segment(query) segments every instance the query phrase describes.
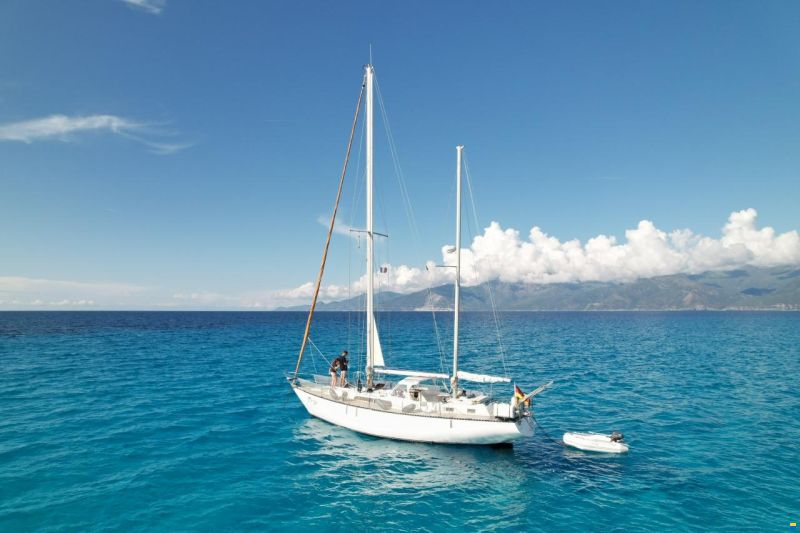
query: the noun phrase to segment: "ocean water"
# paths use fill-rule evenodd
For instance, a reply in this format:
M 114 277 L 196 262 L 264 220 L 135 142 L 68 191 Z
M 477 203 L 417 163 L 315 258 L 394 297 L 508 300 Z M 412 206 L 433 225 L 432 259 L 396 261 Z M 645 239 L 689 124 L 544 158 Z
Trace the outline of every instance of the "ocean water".
M 0 313 L 0 531 L 212 530 L 423 531 L 598 531 L 784 531 L 800 519 L 800 313 L 517 313 L 500 315 L 506 368 L 526 391 L 553 378 L 557 384 L 535 400 L 536 418 L 544 430 L 510 448 L 464 447 L 403 443 L 362 436 L 309 417 L 287 385 L 283 374 L 293 369 L 305 318 L 301 313 L 36 313 Z M 399 313 L 380 316 L 385 349 L 392 364 L 438 370 L 440 362 L 430 313 Z M 470 370 L 503 372 L 491 315 L 465 314 L 462 366 Z M 316 346 L 329 357 L 349 345 L 352 366 L 357 366 L 361 323 L 349 313 L 321 313 L 312 335 Z M 565 430 L 611 431 L 623 430 L 632 452 L 619 456 L 569 450 L 555 443 Z M 325 372 L 326 361 L 312 349 L 303 369 Z M 437 325 L 449 350 L 450 317 L 438 316 Z M 495 386 L 494 392 L 509 397 L 511 390 Z

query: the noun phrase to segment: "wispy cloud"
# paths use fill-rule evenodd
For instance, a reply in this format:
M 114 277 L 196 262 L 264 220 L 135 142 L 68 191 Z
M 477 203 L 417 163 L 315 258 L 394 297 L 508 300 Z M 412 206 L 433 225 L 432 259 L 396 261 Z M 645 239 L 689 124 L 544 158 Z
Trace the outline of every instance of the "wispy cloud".
M 115 133 L 119 133 L 143 127 L 141 125 L 123 118 L 111 115 L 98 115 L 70 117 L 63 115 L 52 115 L 47 117 L 12 123 L 0 124 L 0 141 L 17 141 L 29 143 L 39 140 L 56 138 L 62 140 L 69 140 L 71 134 L 86 131 L 107 130 Z
M 188 293 L 176 293 L 172 295 L 172 299 L 176 302 L 195 305 L 196 304 L 218 306 L 231 305 L 238 306 L 239 302 L 237 298 L 215 292 L 207 291 L 197 291 Z
M 153 154 L 168 155 L 189 147 L 191 143 L 177 143 L 154 139 L 152 137 L 165 134 L 155 129 L 152 124 L 143 123 L 113 115 L 102 114 L 83 116 L 69 116 L 59 114 L 46 117 L 10 123 L 0 124 L 0 141 L 30 143 L 46 140 L 56 140 L 67 142 L 75 139 L 77 135 L 90 132 L 109 132 L 135 141 L 148 147 Z
M 346 224 L 341 222 L 337 219 L 334 223 L 334 233 L 354 238 L 358 237 L 361 232 L 358 230 Z M 330 228 L 330 217 L 328 217 L 321 215 L 317 218 L 317 222 L 322 226 L 326 228 Z
M 24 277 L 20 276 L 0 276 L 0 308 L 62 308 L 103 306 L 108 307 L 123 307 L 139 296 L 145 296 L 150 289 L 143 286 L 125 283 L 101 282 L 85 282 Z
M 23 276 L 0 276 L 0 310 L 50 309 L 267 309 L 295 303 L 290 300 L 279 300 L 273 292 L 264 290 L 233 294 L 226 294 L 214 291 L 202 290 L 187 292 L 170 292 L 168 288 L 145 286 L 130 283 L 59 280 L 27 277 Z
M 158 15 L 163 11 L 166 5 L 166 0 L 120 0 L 132 7 L 151 14 Z
M 149 142 L 145 142 L 149 146 L 151 152 L 158 155 L 170 155 L 192 146 L 195 143 L 169 143 Z

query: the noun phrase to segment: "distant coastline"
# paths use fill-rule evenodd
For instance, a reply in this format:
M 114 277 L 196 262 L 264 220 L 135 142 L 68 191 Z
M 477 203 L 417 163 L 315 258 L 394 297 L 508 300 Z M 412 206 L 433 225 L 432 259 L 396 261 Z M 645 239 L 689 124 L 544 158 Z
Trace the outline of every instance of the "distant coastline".
M 278 308 L 274 309 L 0 309 L 0 315 L 7 314 L 29 313 L 33 314 L 46 313 L 71 313 L 82 314 L 105 313 L 161 313 L 165 314 L 176 313 L 242 313 L 250 314 L 273 313 L 289 313 L 304 314 L 308 312 L 308 308 Z M 800 306 L 791 308 L 726 308 L 722 309 L 706 308 L 644 309 L 549 309 L 545 310 L 537 309 L 496 309 L 500 313 L 647 313 L 745 313 L 750 312 L 773 313 L 791 313 L 800 312 Z M 406 310 L 378 310 L 377 313 L 450 313 L 453 309 L 418 309 Z M 358 309 L 317 309 L 315 313 L 337 313 L 364 312 Z M 492 312 L 487 310 L 466 310 L 461 312 L 467 314 L 478 314 Z
M 532 284 L 492 282 L 462 289 L 462 311 L 491 310 L 493 301 L 498 311 L 780 311 L 800 311 L 800 268 L 794 265 L 786 267 L 761 268 L 751 267 L 744 269 L 705 272 L 700 274 L 681 274 L 639 279 L 628 282 L 595 282 Z M 443 285 L 409 294 L 383 293 L 379 300 L 379 309 L 390 311 L 452 311 L 453 286 Z M 318 304 L 317 311 L 346 311 L 363 309 L 362 296 L 345 300 Z M 287 311 L 300 311 L 309 309 L 307 305 L 277 309 Z
M 782 267 L 741 269 L 690 274 L 682 274 L 639 279 L 627 282 L 590 282 L 531 284 L 494 282 L 462 288 L 461 307 L 463 312 L 491 312 L 493 300 L 497 311 L 504 312 L 794 312 L 800 311 L 800 264 Z M 378 312 L 451 312 L 453 305 L 453 287 L 448 284 L 407 294 L 388 292 L 379 293 L 376 304 Z M 0 313 L 7 312 L 229 312 L 307 312 L 309 304 L 268 309 L 227 307 L 191 308 L 155 307 L 139 309 L 44 307 L 0 309 Z M 336 312 L 363 311 L 363 294 L 350 299 L 317 303 L 316 312 Z

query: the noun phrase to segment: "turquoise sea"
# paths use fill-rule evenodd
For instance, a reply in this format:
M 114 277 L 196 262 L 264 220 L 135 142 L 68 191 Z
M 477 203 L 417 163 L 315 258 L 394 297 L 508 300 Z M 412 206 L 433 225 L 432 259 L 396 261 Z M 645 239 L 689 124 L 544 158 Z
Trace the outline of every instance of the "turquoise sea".
M 542 432 L 509 448 L 461 447 L 403 443 L 362 436 L 309 417 L 286 384 L 284 374 L 293 368 L 306 316 L 301 313 L 59 312 L 0 313 L 0 531 L 237 531 L 241 530 L 390 531 L 790 531 L 789 522 L 800 522 L 800 313 L 508 313 L 500 316 L 508 370 L 526 391 L 551 379 L 557 383 L 534 402 L 539 425 L 556 441 L 565 430 L 624 431 L 632 452 L 620 457 L 561 448 Z M 430 313 L 397 313 L 380 316 L 387 359 L 397 366 L 440 369 Z M 462 367 L 469 370 L 502 372 L 492 315 L 465 314 Z M 312 338 L 328 357 L 348 345 L 355 367 L 361 324 L 349 313 L 320 313 Z M 437 316 L 446 350 L 450 348 L 450 318 Z M 305 370 L 326 370 L 318 353 L 304 363 Z M 494 392 L 510 397 L 511 389 L 496 388 Z

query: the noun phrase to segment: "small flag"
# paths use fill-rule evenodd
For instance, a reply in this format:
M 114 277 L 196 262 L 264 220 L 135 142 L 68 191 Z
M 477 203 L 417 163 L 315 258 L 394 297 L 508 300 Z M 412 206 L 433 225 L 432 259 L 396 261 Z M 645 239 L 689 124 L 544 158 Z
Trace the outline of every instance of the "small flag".
M 515 384 L 514 387 L 514 396 L 517 400 L 521 400 L 525 397 L 525 393 Z M 525 407 L 530 407 L 531 400 L 529 397 L 525 402 Z

